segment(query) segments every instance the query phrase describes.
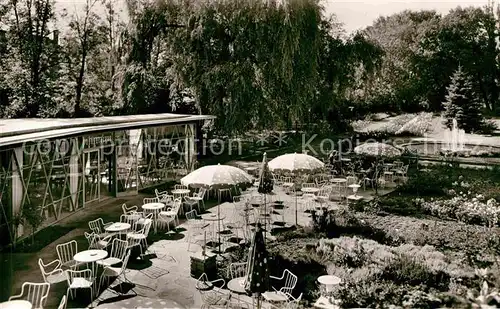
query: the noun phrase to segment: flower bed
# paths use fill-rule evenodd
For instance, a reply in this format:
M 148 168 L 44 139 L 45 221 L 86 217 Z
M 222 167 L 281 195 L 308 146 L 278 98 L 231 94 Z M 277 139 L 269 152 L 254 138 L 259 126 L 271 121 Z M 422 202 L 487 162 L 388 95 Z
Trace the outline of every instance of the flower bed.
M 433 114 L 431 113 L 422 112 L 412 119 L 406 123 L 400 128 L 395 132 L 395 135 L 402 136 L 423 136 L 428 132 L 431 127 Z
M 486 200 L 482 194 L 474 195 L 469 192 L 464 192 L 462 191 L 450 199 L 441 199 L 426 201 L 422 199 L 417 199 L 416 202 L 424 209 L 434 216 L 445 219 L 455 219 L 462 222 L 473 224 L 477 224 L 492 227 L 497 226 L 500 220 L 500 205 L 493 198 Z

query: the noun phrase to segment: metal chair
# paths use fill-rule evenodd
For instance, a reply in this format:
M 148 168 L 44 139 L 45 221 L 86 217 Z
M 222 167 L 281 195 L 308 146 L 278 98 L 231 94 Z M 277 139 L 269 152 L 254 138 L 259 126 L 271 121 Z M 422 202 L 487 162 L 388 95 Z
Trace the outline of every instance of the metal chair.
M 91 269 L 79 270 L 81 271 L 69 270 L 67 272 L 67 279 L 68 285 L 66 297 L 73 296 L 73 290 L 80 289 L 90 289 L 91 297 L 91 302 L 92 304 L 94 294 L 93 287 L 93 282 L 94 282 L 92 270 Z
M 228 303 L 230 298 L 230 294 L 226 293 L 222 290 L 222 287 L 225 286 L 225 279 L 220 279 L 209 281 L 207 276 L 204 272 L 199 278 L 196 284 L 196 288 L 199 292 L 203 303 L 200 309 L 208 309 L 214 307 L 225 308 Z M 220 287 L 216 286 L 216 284 L 220 284 Z
M 121 267 L 116 267 L 106 266 L 103 271 L 100 278 L 100 282 L 99 286 L 102 286 L 103 280 L 104 282 L 104 278 L 107 280 L 107 284 L 109 284 L 109 278 L 114 277 L 116 277 L 116 280 L 120 282 L 130 282 L 126 277 L 126 270 L 130 256 L 130 251 L 128 251 L 124 257 L 123 260 Z M 120 290 L 123 294 L 122 286 L 120 283 Z M 119 279 L 123 276 L 123 280 Z
M 128 242 L 124 240 L 121 240 L 117 238 L 115 238 L 112 243 L 112 248 L 109 256 L 106 258 L 102 260 L 96 262 L 97 264 L 105 266 L 110 266 L 123 262 L 125 256 L 127 252 L 128 246 Z
M 283 286 L 278 290 L 274 286 L 272 287 L 274 291 L 275 292 L 267 292 L 263 294 L 264 298 L 266 298 L 266 293 L 270 293 L 287 294 L 285 293 L 291 294 L 296 285 L 297 281 L 297 276 L 292 273 L 287 269 L 285 269 L 281 277 L 270 276 L 270 279 L 273 279 L 278 281 L 283 282 Z
M 89 249 L 106 249 L 109 244 L 112 237 L 112 235 L 107 236 L 103 239 L 100 238 L 98 234 L 84 232 L 84 234 L 89 244 Z
M 62 264 L 62 266 L 68 269 L 74 269 L 81 264 L 79 263 L 73 259 L 74 255 L 78 253 L 77 241 L 73 240 L 71 241 L 66 243 L 60 244 L 56 246 L 56 250 L 58 257 Z
M 111 234 L 112 233 L 107 233 L 104 229 L 114 223 L 110 222 L 111 223 L 104 223 L 103 219 L 101 218 L 99 218 L 92 221 L 88 221 L 90 222 L 88 224 L 91 231 L 97 234 L 102 238 L 103 238 Z
M 146 252 L 148 247 L 147 240 L 152 223 L 152 219 L 147 219 L 144 224 L 142 228 L 139 232 L 136 232 L 128 233 L 127 236 L 128 247 L 131 248 L 135 246 L 139 246 L 140 250 L 140 255 L 143 256 L 145 252 Z M 144 251 L 143 249 L 144 246 Z
M 177 221 L 177 223 L 175 224 L 179 225 L 179 221 L 178 214 L 182 205 L 182 202 L 180 198 L 176 198 L 173 202 L 172 207 L 167 208 L 165 211 L 162 211 L 158 214 L 165 218 L 168 217 L 173 217 L 174 219 L 174 224 L 176 219 Z
M 41 273 L 45 283 L 53 284 L 61 282 L 66 280 L 66 277 L 64 272 L 61 268 L 62 263 L 61 262 L 61 261 L 57 259 L 47 264 L 44 264 L 42 259 L 40 257 L 38 261 L 38 262 Z
M 9 301 L 14 300 L 26 300 L 30 302 L 32 306 L 32 309 L 43 309 L 44 306 L 47 300 L 48 295 L 50 290 L 50 283 L 37 283 L 25 282 L 22 286 L 20 294 L 9 297 Z
M 123 215 L 124 214 L 129 214 L 133 212 L 135 212 L 139 209 L 138 208 L 137 206 L 126 207 L 128 206 L 124 203 L 122 206 Z
M 247 263 L 245 262 L 241 262 L 239 263 L 231 263 L 229 266 L 229 274 L 231 279 L 239 278 L 241 277 L 245 277 L 247 274 Z

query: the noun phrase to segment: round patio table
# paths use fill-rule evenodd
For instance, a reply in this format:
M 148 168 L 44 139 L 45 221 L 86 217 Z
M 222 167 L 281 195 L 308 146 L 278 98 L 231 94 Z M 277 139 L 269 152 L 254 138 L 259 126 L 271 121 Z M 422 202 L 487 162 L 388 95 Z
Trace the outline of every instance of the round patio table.
M 331 290 L 333 286 L 338 285 L 342 282 L 341 278 L 331 275 L 323 275 L 325 276 L 321 276 L 317 279 L 320 284 L 324 285 L 327 293 Z
M 335 183 L 343 183 L 347 182 L 347 179 L 345 178 L 334 178 L 330 179 L 330 182 Z
M 125 231 L 131 228 L 131 225 L 128 223 L 118 222 L 116 222 L 112 224 L 106 227 L 105 226 L 105 231 L 113 233 L 117 233 Z
M 32 308 L 32 304 L 28 301 L 24 300 L 10 300 L 12 301 L 8 301 L 0 303 L 0 309 L 30 309 Z
M 307 188 L 302 188 L 301 191 L 305 193 L 313 194 L 319 192 L 320 190 L 319 188 L 309 187 L 305 187 Z
M 158 212 L 165 207 L 165 204 L 161 203 L 148 203 L 143 205 L 142 204 L 142 209 L 145 210 L 151 211 L 153 212 L 153 216 L 154 230 L 156 234 L 157 232 L 157 220 Z
M 175 196 L 178 195 L 180 196 L 183 196 L 190 193 L 190 190 L 188 189 L 177 189 L 170 192 Z
M 81 263 L 91 264 L 91 266 L 92 276 L 96 276 L 96 262 L 105 258 L 108 256 L 108 252 L 105 250 L 90 249 L 92 250 L 88 250 L 82 251 L 74 255 L 73 259 L 78 262 Z

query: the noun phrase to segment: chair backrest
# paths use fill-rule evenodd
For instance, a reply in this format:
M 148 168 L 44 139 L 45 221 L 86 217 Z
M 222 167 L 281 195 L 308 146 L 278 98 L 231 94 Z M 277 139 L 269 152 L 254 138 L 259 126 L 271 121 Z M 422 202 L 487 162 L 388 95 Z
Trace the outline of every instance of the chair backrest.
M 29 301 L 32 305 L 32 309 L 40 309 L 44 306 L 48 296 L 50 289 L 50 283 L 38 283 L 26 282 L 22 284 L 21 294 L 15 296 L 11 296 L 8 301 L 12 300 L 21 299 Z
M 180 184 L 176 184 L 175 186 L 174 184 L 174 190 L 183 189 L 188 189 L 188 187 L 184 185 Z
M 93 232 L 91 233 L 84 232 L 84 234 L 89 244 L 89 249 L 98 249 L 97 246 L 97 245 L 100 240 L 100 239 L 99 235 Z
M 303 183 L 302 186 L 302 188 L 314 188 L 316 185 L 313 183 Z
M 99 218 L 88 222 L 89 227 L 91 231 L 97 234 L 105 233 L 104 232 L 104 222 L 102 218 Z
M 176 213 L 178 213 L 178 212 L 182 205 L 182 201 L 181 198 L 178 198 L 174 199 L 172 207 L 172 211 Z
M 58 265 L 52 268 L 52 271 L 60 267 L 61 263 L 59 260 L 55 260 L 48 264 L 45 264 L 41 258 L 39 258 L 38 263 L 44 282 L 47 282 L 46 278 L 50 273 L 50 271 L 46 271 L 46 268 L 51 265 L 57 263 Z
M 297 276 L 292 273 L 287 269 L 285 269 L 283 274 L 284 276 L 285 283 L 283 287 L 279 290 L 284 293 L 289 293 L 291 294 L 296 285 L 297 281 Z
M 92 281 L 92 275 L 93 277 L 92 270 L 90 269 L 86 269 L 82 270 L 67 270 L 66 273 L 68 285 L 71 285 L 74 279 L 77 278 L 84 278 L 90 281 Z
M 243 262 L 239 263 L 231 263 L 229 266 L 230 275 L 232 279 L 241 277 L 245 277 L 247 274 L 247 264 L 246 262 Z
M 357 182 L 357 178 L 353 176 L 347 176 L 346 179 L 347 180 L 346 183 L 347 187 L 349 185 L 356 184 Z
M 117 238 L 115 238 L 112 243 L 112 248 L 110 253 L 110 257 L 118 258 L 119 259 L 123 261 L 124 258 L 127 252 L 128 246 L 128 242 L 125 240 L 121 240 Z
M 143 228 L 142 228 L 140 233 L 144 234 L 147 238 L 149 234 L 149 233 L 152 223 L 152 219 L 148 219 L 150 218 L 146 219 L 145 219 L 144 223 Z
M 60 244 L 56 246 L 56 250 L 58 257 L 58 258 L 63 264 L 73 260 L 74 255 L 78 253 L 77 241 L 73 240 L 66 243 Z
M 120 215 L 120 222 L 122 223 L 126 223 L 130 224 L 131 228 L 131 229 L 135 229 L 135 226 L 137 222 L 137 215 L 138 213 L 134 214 L 136 215 L 126 214 L 124 214 Z
M 143 200 L 143 204 L 155 203 L 159 203 L 160 201 L 158 197 L 155 197 L 151 198 L 144 198 Z
M 192 220 L 195 220 L 197 217 L 197 213 L 196 209 L 191 210 L 193 211 L 186 212 L 185 216 L 188 221 L 188 222 Z
M 401 161 L 394 161 L 393 163 L 396 169 L 400 169 L 403 168 L 404 163 Z
M 138 210 L 138 207 L 136 206 L 126 207 L 128 206 L 124 203 L 122 206 L 123 215 L 124 214 L 128 214 L 132 212 L 134 212 Z
M 66 295 L 63 295 L 63 296 L 60 303 L 58 307 L 58 309 L 66 309 L 67 300 Z
M 204 199 L 205 195 L 207 191 L 208 190 L 204 187 L 202 187 L 197 194 L 198 197 L 202 199 Z

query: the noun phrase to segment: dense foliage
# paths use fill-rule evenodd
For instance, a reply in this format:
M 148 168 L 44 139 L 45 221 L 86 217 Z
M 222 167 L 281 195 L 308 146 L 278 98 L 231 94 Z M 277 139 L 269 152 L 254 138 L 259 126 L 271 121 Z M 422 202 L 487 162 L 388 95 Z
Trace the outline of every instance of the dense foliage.
M 443 16 L 431 11 L 406 11 L 378 19 L 374 24 L 363 31 L 347 35 L 334 16 L 326 16 L 318 0 L 252 1 L 127 1 L 126 10 L 119 10 L 113 1 L 86 0 L 84 9 L 57 16 L 52 0 L 29 0 L 24 2 L 6 1 L 0 7 L 0 72 L 0 115 L 4 117 L 74 117 L 119 114 L 171 112 L 213 114 L 217 116 L 215 130 L 232 134 L 255 128 L 279 128 L 316 123 L 317 129 L 345 129 L 351 119 L 376 111 L 404 111 L 441 110 L 451 76 L 460 64 L 469 75 L 478 100 L 490 111 L 496 111 L 499 92 L 496 38 L 499 34 L 492 8 L 458 8 Z M 408 132 L 421 132 L 423 128 L 409 128 Z

